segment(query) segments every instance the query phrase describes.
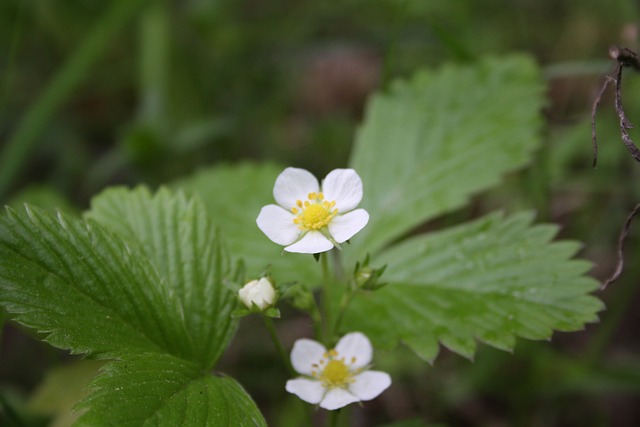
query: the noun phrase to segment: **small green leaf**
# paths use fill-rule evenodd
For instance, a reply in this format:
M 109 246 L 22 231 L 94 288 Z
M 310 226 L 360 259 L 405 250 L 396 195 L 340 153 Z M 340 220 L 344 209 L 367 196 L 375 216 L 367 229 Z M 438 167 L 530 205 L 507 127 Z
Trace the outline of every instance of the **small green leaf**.
M 149 353 L 122 357 L 120 360 L 108 364 L 92 384 L 96 390 L 80 404 L 80 408 L 89 410 L 77 421 L 76 426 L 94 426 L 111 425 L 120 427 L 135 426 L 266 426 L 266 422 L 250 397 L 238 383 L 229 377 L 203 372 L 198 364 L 166 354 Z
M 78 353 L 90 353 L 100 357 L 113 357 L 124 352 L 165 351 L 181 356 L 189 353 L 185 351 L 190 345 L 185 336 L 178 305 L 172 303 L 166 288 L 159 285 L 162 281 L 154 267 L 101 226 L 59 213 L 57 215 L 34 208 L 28 208 L 20 212 L 10 211 L 0 219 L 0 301 L 18 322 L 46 334 L 46 340 L 52 345 Z
M 419 73 L 412 80 L 396 82 L 387 93 L 378 94 L 368 103 L 365 120 L 357 135 L 351 165 L 361 175 L 364 186 L 363 206 L 370 214 L 369 224 L 352 240 L 352 251 L 358 257 L 368 252 L 372 254 L 425 221 L 463 206 L 473 194 L 497 184 L 503 174 L 523 166 L 539 143 L 538 133 L 541 123 L 540 110 L 543 104 L 544 85 L 537 67 L 529 57 L 513 56 L 498 59 L 486 59 L 474 65 L 448 65 L 437 71 Z
M 92 199 L 91 209 L 86 216 L 108 228 L 150 260 L 159 273 L 172 298 L 178 303 L 183 317 L 190 348 L 187 359 L 199 361 L 204 368 L 211 368 L 229 343 L 237 325 L 231 315 L 236 303 L 236 297 L 223 283 L 230 270 L 228 258 L 206 210 L 197 198 L 186 198 L 183 193 L 174 194 L 163 188 L 153 195 L 144 186 L 133 190 L 122 188 L 109 189 Z
M 591 268 L 589 262 L 571 259 L 580 247 L 576 242 L 551 242 L 557 227 L 548 225 L 530 225 L 532 215 L 522 214 L 504 218 L 499 214 L 492 214 L 476 221 L 443 231 L 409 239 L 381 253 L 376 262 L 389 265 L 384 276 L 389 286 L 354 300 L 346 317 L 345 330 L 362 330 L 383 346 L 392 347 L 402 340 L 425 360 L 432 361 L 439 351 L 438 342 L 461 355 L 471 358 L 476 351 L 476 339 L 503 350 L 513 349 L 517 336 L 537 340 L 550 338 L 554 330 L 573 331 L 583 328 L 585 323 L 597 321 L 597 312 L 603 308 L 602 302 L 588 293 L 598 288 L 598 282 L 583 275 Z
M 268 204 L 274 204 L 273 187 L 277 176 L 285 168 L 277 166 L 245 163 L 231 166 L 218 166 L 198 173 L 173 185 L 177 188 L 183 188 L 188 192 L 198 194 L 203 201 L 214 223 L 220 227 L 231 253 L 242 257 L 246 263 L 247 279 L 259 278 L 260 274 L 267 266 L 271 266 L 271 274 L 277 282 L 300 281 L 312 284 L 319 280 L 319 269 L 311 256 L 284 252 L 282 247 L 271 241 L 260 231 L 256 224 L 256 220 L 262 207 Z

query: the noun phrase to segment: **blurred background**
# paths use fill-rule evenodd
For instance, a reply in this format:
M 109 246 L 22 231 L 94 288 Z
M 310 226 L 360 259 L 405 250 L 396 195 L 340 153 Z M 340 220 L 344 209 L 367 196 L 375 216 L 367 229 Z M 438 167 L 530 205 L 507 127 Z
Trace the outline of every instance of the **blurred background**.
M 437 221 L 442 225 L 454 224 L 492 210 L 535 209 L 538 220 L 561 224 L 561 237 L 585 242 L 582 256 L 594 262 L 593 276 L 603 281 L 614 269 L 617 236 L 628 213 L 640 199 L 640 173 L 620 140 L 611 87 L 598 110 L 599 163 L 592 169 L 590 113 L 595 94 L 613 65 L 607 54 L 610 44 L 639 48 L 640 4 L 630 0 L 452 0 L 445 2 L 418 0 L 268 1 L 246 0 L 64 0 L 1 0 L 0 5 L 0 201 L 16 206 L 26 202 L 78 212 L 87 208 L 90 197 L 109 185 L 146 183 L 154 187 L 212 165 L 241 161 L 270 161 L 306 168 L 320 175 L 347 164 L 353 138 L 370 93 L 384 90 L 393 79 L 407 77 L 421 68 L 469 62 L 486 55 L 498 56 L 515 51 L 532 54 L 541 66 L 549 89 L 541 147 L 528 168 L 507 178 L 499 188 L 475 197 L 470 207 Z M 555 334 L 551 342 L 533 343 L 520 340 L 512 355 L 482 346 L 474 362 L 443 352 L 431 367 L 406 350 L 376 354 L 376 366 L 391 372 L 396 386 L 363 408 L 352 408 L 357 425 L 382 425 L 393 420 L 418 420 L 425 425 L 477 426 L 640 426 L 640 282 L 640 234 L 632 232 L 627 248 L 627 268 L 620 280 L 601 294 L 607 306 L 600 322 L 579 333 Z M 95 372 L 95 363 L 65 373 L 73 359 L 39 341 L 14 325 L 5 323 L 0 346 L 0 424 L 19 421 L 22 425 L 67 425 L 55 415 L 80 397 L 68 391 L 79 389 Z M 278 363 L 260 323 L 248 318 L 219 369 L 236 377 L 255 398 L 271 425 L 296 426 L 295 408 L 281 386 L 284 370 L 270 369 Z M 640 122 L 640 74 L 626 69 L 623 78 L 623 101 L 630 121 Z M 296 318 L 279 323 L 286 344 L 306 333 L 305 326 Z

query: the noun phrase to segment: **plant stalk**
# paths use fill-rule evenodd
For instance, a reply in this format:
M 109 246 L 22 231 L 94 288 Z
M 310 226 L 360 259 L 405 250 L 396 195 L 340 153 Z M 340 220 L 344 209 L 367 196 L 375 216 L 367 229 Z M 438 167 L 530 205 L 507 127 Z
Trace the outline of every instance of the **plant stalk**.
M 289 357 L 281 343 L 274 325 L 272 318 L 262 315 L 268 332 L 276 350 L 276 351 L 287 369 L 292 376 L 294 376 L 297 374 L 293 368 Z

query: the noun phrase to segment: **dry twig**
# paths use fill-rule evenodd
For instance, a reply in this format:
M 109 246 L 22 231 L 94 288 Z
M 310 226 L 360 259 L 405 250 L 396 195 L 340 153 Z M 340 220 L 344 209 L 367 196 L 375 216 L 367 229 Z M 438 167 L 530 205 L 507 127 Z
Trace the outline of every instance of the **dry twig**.
M 606 76 L 602 86 L 599 91 L 592 107 L 592 125 L 593 161 L 594 168 L 597 163 L 597 143 L 595 119 L 598 106 L 606 89 L 612 81 L 615 85 L 615 109 L 619 119 L 622 140 L 636 162 L 640 163 L 640 152 L 631 139 L 627 130 L 633 128 L 633 125 L 626 116 L 622 103 L 621 95 L 622 75 L 622 71 L 623 67 L 632 67 L 640 72 L 640 59 L 635 51 L 627 48 L 611 47 L 609 50 L 610 57 L 617 62 L 612 72 Z
M 597 163 L 597 157 L 598 153 L 596 133 L 595 117 L 599 105 L 606 89 L 612 81 L 615 85 L 615 108 L 619 121 L 621 136 L 623 142 L 633 158 L 640 164 L 640 151 L 633 142 L 628 132 L 629 129 L 633 128 L 633 125 L 627 117 L 624 110 L 621 97 L 622 75 L 622 69 L 625 67 L 631 67 L 640 72 L 640 59 L 637 53 L 631 49 L 618 47 L 611 47 L 609 50 L 610 57 L 616 61 L 614 68 L 611 73 L 607 75 L 594 101 L 592 108 L 592 133 L 593 155 L 593 168 Z M 619 278 L 623 270 L 624 264 L 624 243 L 631 227 L 632 220 L 640 211 L 640 204 L 638 204 L 629 215 L 624 225 L 619 237 L 617 254 L 618 258 L 616 268 L 613 274 L 601 285 L 601 289 L 604 289 Z
M 601 290 L 603 290 L 610 284 L 614 282 L 619 278 L 622 273 L 624 265 L 624 243 L 631 227 L 632 221 L 636 214 L 640 213 L 640 203 L 635 206 L 635 207 L 629 215 L 619 236 L 618 243 L 617 257 L 618 257 L 615 271 L 601 286 Z

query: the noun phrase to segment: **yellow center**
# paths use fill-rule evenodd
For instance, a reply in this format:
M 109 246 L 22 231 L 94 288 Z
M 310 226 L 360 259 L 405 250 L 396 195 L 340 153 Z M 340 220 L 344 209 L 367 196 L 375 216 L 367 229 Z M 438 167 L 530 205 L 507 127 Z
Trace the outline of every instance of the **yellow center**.
M 312 372 L 312 376 L 321 381 L 324 388 L 329 389 L 340 387 L 345 388 L 350 384 L 354 382 L 354 376 L 360 371 L 358 370 L 352 371 L 344 359 L 344 357 L 340 358 L 336 350 L 332 349 L 325 353 L 319 363 L 311 365 L 315 368 Z M 353 356 L 349 363 L 353 364 L 357 361 Z
M 323 193 L 312 192 L 308 194 L 308 199 L 304 201 L 297 199 L 295 207 L 291 208 L 292 213 L 297 216 L 292 220 L 302 230 L 308 231 L 313 230 L 319 230 L 327 226 L 330 222 L 337 214 L 338 210 L 334 208 L 336 201 L 325 201 Z
M 322 382 L 324 387 L 328 388 L 341 387 L 345 386 L 352 382 L 353 382 L 352 375 L 349 369 L 343 361 L 334 359 L 329 361 L 323 371 L 320 373 L 319 378 Z

